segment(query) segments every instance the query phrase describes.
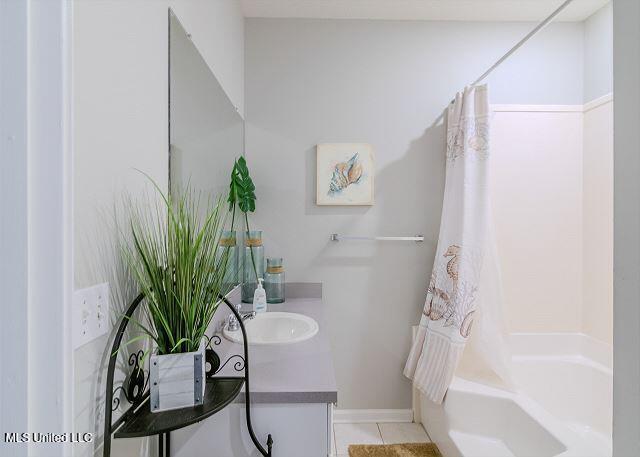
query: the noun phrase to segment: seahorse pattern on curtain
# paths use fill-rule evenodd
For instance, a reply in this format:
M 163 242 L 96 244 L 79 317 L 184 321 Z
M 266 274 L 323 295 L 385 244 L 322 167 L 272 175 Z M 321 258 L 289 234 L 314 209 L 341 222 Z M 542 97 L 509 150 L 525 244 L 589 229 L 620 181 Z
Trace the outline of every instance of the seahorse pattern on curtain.
M 404 370 L 404 375 L 413 380 L 415 387 L 434 402 L 441 403 L 452 379 L 471 329 L 476 308 L 489 213 L 488 188 L 489 124 L 490 116 L 487 85 L 465 88 L 448 108 L 447 117 L 446 174 L 445 189 L 438 244 L 425 304 L 416 336 Z

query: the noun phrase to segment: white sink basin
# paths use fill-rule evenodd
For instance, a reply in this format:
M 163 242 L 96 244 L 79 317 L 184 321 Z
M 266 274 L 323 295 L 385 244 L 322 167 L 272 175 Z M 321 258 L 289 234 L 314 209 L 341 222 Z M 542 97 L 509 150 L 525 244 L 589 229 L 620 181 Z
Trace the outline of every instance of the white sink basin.
M 244 322 L 248 340 L 250 345 L 279 345 L 297 343 L 311 338 L 318 332 L 319 328 L 318 323 L 313 319 L 307 316 L 295 313 L 283 312 L 264 312 L 251 319 Z M 242 342 L 242 333 L 240 329 L 236 331 L 229 331 L 226 326 L 223 331 L 223 335 L 229 340 L 240 343 Z

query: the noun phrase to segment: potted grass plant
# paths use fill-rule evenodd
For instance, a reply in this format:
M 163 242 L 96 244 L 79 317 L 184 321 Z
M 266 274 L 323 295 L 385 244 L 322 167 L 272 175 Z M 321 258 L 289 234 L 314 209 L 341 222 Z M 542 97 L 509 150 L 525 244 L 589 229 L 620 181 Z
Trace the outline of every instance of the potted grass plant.
M 222 200 L 203 206 L 200 196 L 188 188 L 177 195 L 166 195 L 153 183 L 160 197 L 155 204 L 141 204 L 128 200 L 130 233 L 123 235 L 123 250 L 124 256 L 141 291 L 146 296 L 142 315 L 134 321 L 143 334 L 133 339 L 150 338 L 153 342 L 150 359 L 150 405 L 153 412 L 202 404 L 205 390 L 205 362 L 203 338 L 219 304 L 219 295 L 223 288 L 227 257 L 216 252 L 224 224 L 225 206 Z

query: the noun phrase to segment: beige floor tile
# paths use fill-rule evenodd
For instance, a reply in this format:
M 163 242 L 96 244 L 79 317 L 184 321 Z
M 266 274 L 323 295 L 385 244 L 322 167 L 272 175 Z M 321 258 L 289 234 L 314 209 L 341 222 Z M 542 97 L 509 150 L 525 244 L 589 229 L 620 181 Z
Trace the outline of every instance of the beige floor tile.
M 373 423 L 339 423 L 334 425 L 334 431 L 336 451 L 338 455 L 348 455 L 348 446 L 351 444 L 383 444 L 382 438 L 377 424 Z
M 427 434 L 421 424 L 413 423 L 378 423 L 379 427 L 384 444 L 414 443 L 429 442 L 430 440 Z

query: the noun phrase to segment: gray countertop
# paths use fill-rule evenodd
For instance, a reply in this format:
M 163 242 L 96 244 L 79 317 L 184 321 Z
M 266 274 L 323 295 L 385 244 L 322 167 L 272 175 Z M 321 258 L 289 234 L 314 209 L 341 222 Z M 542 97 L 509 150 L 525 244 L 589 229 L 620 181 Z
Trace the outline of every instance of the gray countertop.
M 250 386 L 252 403 L 337 403 L 337 390 L 333 363 L 324 313 L 320 284 L 296 283 L 287 285 L 287 300 L 281 304 L 268 304 L 268 311 L 296 312 L 313 318 L 319 323 L 319 332 L 309 340 L 287 345 L 249 345 Z M 220 331 L 221 345 L 213 346 L 223 363 L 234 354 L 242 354 L 242 345 L 226 340 Z M 225 304 L 220 305 L 214 320 L 217 329 L 222 321 L 230 312 Z M 236 359 L 232 359 L 218 375 L 238 376 L 233 367 Z M 233 293 L 228 297 L 233 304 L 240 303 L 239 293 Z M 242 312 L 252 311 L 252 304 L 242 304 Z M 244 402 L 244 394 L 240 394 L 238 401 Z

